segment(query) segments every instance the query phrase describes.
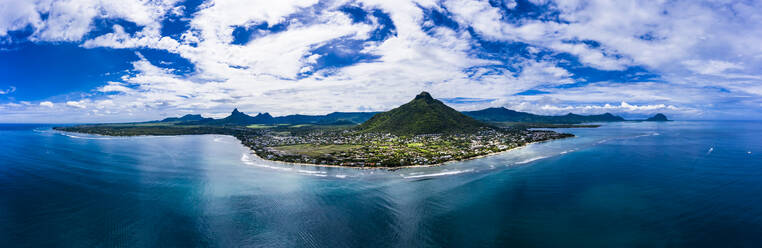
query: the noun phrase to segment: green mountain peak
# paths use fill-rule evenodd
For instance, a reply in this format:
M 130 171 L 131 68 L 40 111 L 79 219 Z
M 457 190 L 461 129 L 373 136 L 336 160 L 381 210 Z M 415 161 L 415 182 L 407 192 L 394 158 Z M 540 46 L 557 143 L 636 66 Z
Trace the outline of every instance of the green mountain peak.
M 414 98 L 417 99 L 430 100 L 434 100 L 434 99 L 428 92 L 424 91 L 420 93 Z
M 465 115 L 446 105 L 440 101 L 435 99 L 428 92 L 422 92 L 411 101 L 387 112 L 378 113 L 357 128 L 362 132 L 390 133 L 398 135 L 411 135 L 445 133 L 462 133 L 473 132 L 483 127 L 490 127 L 490 126 Z

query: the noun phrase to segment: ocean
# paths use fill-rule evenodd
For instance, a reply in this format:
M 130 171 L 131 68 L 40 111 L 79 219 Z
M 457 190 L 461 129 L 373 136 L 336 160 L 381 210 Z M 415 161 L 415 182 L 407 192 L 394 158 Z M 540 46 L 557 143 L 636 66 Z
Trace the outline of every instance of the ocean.
M 599 128 L 555 129 L 576 134 L 575 138 L 539 143 L 480 159 L 451 163 L 438 167 L 402 169 L 393 171 L 297 166 L 262 160 L 253 155 L 233 137 L 217 135 L 151 137 L 109 137 L 52 131 L 50 125 L 24 124 L 0 124 L 0 247 L 447 247 L 762 247 L 762 122 L 746 121 L 607 122 Z

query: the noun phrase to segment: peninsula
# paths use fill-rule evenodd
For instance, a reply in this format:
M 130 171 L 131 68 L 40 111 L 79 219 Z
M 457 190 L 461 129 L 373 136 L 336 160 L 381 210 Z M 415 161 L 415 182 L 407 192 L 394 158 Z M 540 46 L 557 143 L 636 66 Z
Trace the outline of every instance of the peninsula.
M 205 134 L 221 134 L 234 136 L 261 158 L 276 161 L 322 165 L 361 167 L 391 167 L 440 164 L 445 162 L 467 159 L 504 151 L 531 143 L 570 137 L 574 135 L 544 130 L 533 130 L 532 127 L 596 127 L 576 124 L 589 122 L 624 121 L 623 118 L 609 114 L 587 116 L 570 114 L 562 116 L 542 116 L 500 108 L 492 108 L 479 111 L 459 112 L 436 99 L 426 92 L 422 92 L 409 102 L 386 112 L 338 112 L 320 116 L 296 115 L 274 117 L 267 113 L 250 116 L 235 109 L 229 116 L 221 119 L 205 118 L 200 115 L 188 115 L 155 121 L 131 123 L 83 125 L 53 128 L 63 131 L 115 136 Z

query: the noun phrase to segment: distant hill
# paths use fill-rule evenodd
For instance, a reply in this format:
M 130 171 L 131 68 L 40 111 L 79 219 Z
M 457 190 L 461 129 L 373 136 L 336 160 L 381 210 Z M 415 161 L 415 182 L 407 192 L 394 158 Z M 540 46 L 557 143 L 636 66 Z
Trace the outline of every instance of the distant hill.
M 665 115 L 661 113 L 658 113 L 652 117 L 649 118 L 644 121 L 669 121 Z
M 386 112 L 378 113 L 358 127 L 358 130 L 365 132 L 376 132 L 391 133 L 399 135 L 410 135 L 459 132 L 472 132 L 484 127 L 489 127 L 489 125 L 476 120 L 461 113 L 446 105 L 440 101 L 435 99 L 427 92 L 422 92 L 411 101 L 401 106 Z
M 464 111 L 462 113 L 480 121 L 493 122 L 516 122 L 539 123 L 575 124 L 589 122 L 604 122 L 625 121 L 624 118 L 607 113 L 599 115 L 579 115 L 570 113 L 566 115 L 558 116 L 549 116 L 539 115 L 507 109 L 503 107 L 491 108 L 475 111 Z
M 503 106 L 498 108 L 489 108 L 481 110 L 475 111 L 467 111 L 461 112 L 464 114 L 478 120 L 492 122 L 536 122 L 540 116 L 524 112 L 520 112 L 504 108 Z
M 254 124 L 270 124 L 274 123 L 274 118 L 268 113 L 260 113 L 255 116 L 251 116 L 237 110 L 237 107 L 230 115 L 222 119 L 212 121 L 211 124 L 220 125 L 240 125 L 242 126 Z
M 237 107 L 229 116 L 219 120 L 215 120 L 216 124 L 229 125 L 240 125 L 263 124 L 270 124 L 274 123 L 274 118 L 268 113 L 260 113 L 255 116 L 251 116 L 243 113 L 237 110 Z
M 210 118 L 205 118 L 203 117 L 199 114 L 194 115 L 192 114 L 188 114 L 181 117 L 174 117 L 166 118 L 160 121 L 161 122 L 177 122 L 196 121 L 200 121 L 206 119 L 212 119 Z
M 238 109 L 234 109 L 229 116 L 221 119 L 205 118 L 200 115 L 186 115 L 182 117 L 176 117 L 166 118 L 160 121 L 150 121 L 153 122 L 178 122 L 179 125 L 235 125 L 244 126 L 254 124 L 264 124 L 268 125 L 275 124 L 287 124 L 291 125 L 304 124 L 329 125 L 350 125 L 363 123 L 379 112 L 335 112 L 325 115 L 291 115 L 276 117 L 271 116 L 269 113 L 260 113 L 255 116 L 251 116 L 239 111 Z
M 221 119 L 205 118 L 198 120 L 184 121 L 177 124 L 182 125 L 205 125 L 228 126 L 245 126 L 253 124 L 274 124 L 274 118 L 268 113 L 261 113 L 255 116 L 251 116 L 241 112 L 236 108 L 230 115 L 226 117 Z
M 357 124 L 365 122 L 379 112 L 334 112 L 326 115 L 290 115 L 277 117 L 273 118 L 276 124 L 327 124 L 343 123 L 350 124 Z
M 625 119 L 619 116 L 616 116 L 610 113 L 606 113 L 598 115 L 578 115 L 570 113 L 562 116 L 549 116 L 553 123 L 570 123 L 568 124 L 591 122 L 610 122 L 625 121 Z

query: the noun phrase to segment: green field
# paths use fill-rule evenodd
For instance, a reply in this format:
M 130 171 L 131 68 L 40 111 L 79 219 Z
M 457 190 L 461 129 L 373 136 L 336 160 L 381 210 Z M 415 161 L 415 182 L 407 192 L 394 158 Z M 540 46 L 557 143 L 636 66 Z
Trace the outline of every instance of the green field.
M 274 126 L 262 124 L 251 124 L 253 125 L 248 125 L 247 128 L 258 129 L 270 128 L 274 127 Z
M 294 125 L 288 126 L 291 128 L 297 128 L 310 127 L 315 125 L 312 124 L 296 124 L 298 125 Z
M 299 144 L 297 145 L 292 145 L 273 147 L 277 150 L 291 154 L 300 155 L 305 155 L 313 157 L 317 157 L 322 156 L 326 154 L 335 153 L 345 152 L 349 150 L 362 147 L 362 145 L 336 145 L 332 144 L 328 145 Z

